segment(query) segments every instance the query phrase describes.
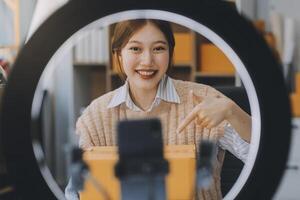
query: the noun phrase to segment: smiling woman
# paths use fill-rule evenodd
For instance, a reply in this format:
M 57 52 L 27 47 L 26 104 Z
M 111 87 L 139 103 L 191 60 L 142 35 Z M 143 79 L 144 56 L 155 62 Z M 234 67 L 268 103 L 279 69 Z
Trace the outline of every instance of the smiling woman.
M 117 46 L 112 47 L 114 60 L 118 63 L 126 81 L 124 85 L 117 89 L 96 98 L 85 110 L 77 122 L 76 130 L 78 134 L 80 147 L 84 149 L 95 146 L 117 145 L 115 125 L 120 119 L 159 117 L 163 125 L 163 140 L 165 145 L 180 144 L 198 144 L 201 140 L 208 139 L 216 141 L 219 148 L 215 157 L 216 163 L 213 173 L 215 180 L 209 189 L 200 191 L 200 196 L 215 199 L 222 198 L 220 190 L 220 172 L 225 149 L 231 151 L 237 157 L 246 162 L 241 175 L 232 189 L 224 198 L 256 199 L 254 198 L 270 199 L 275 189 L 284 168 L 289 138 L 275 133 L 289 132 L 288 100 L 277 63 L 261 38 L 249 23 L 224 3 L 207 4 L 196 1 L 190 3 L 200 6 L 194 7 L 184 1 L 136 1 L 135 10 L 125 1 L 110 0 L 105 7 L 98 0 L 77 0 L 72 1 L 51 17 L 31 39 L 20 54 L 10 78 L 3 102 L 2 131 L 7 162 L 19 194 L 25 199 L 43 199 L 64 198 L 64 195 L 49 173 L 41 146 L 40 121 L 36 114 L 40 107 L 40 94 L 35 91 L 40 77 L 46 66 L 57 65 L 52 59 L 66 56 L 65 50 L 69 51 L 80 32 L 94 26 L 100 28 L 117 22 L 120 28 L 122 23 L 141 23 L 136 26 L 124 26 L 125 36 L 120 38 Z M 252 119 L 235 103 L 213 88 L 207 85 L 173 79 L 168 73 L 168 68 L 172 66 L 172 35 L 166 33 L 170 26 L 165 21 L 177 23 L 205 36 L 220 48 L 235 66 L 245 86 L 249 98 Z M 283 115 L 271 115 L 274 107 Z M 271 73 L 270 82 L 266 83 L 264 78 Z M 115 32 L 122 36 L 122 31 L 115 26 Z M 73 106 L 68 103 L 59 109 Z M 236 152 L 236 144 L 243 148 Z M 274 103 L 275 96 L 281 107 Z M 59 87 L 65 86 L 66 79 Z M 39 55 L 34 60 L 31 55 Z M 66 67 L 64 62 L 59 68 Z M 170 4 L 174 5 L 174 9 L 170 9 Z M 48 40 L 50 34 L 54 40 Z M 56 144 L 56 148 L 65 148 Z M 261 186 L 268 185 L 267 190 Z M 27 66 L 25 74 L 23 66 Z M 130 33 L 129 28 L 134 28 Z M 74 127 L 64 126 L 70 129 Z M 272 168 L 266 172 L 266 168 Z
M 113 58 L 113 62 L 116 66 L 114 67 L 119 71 L 119 75 L 123 78 L 127 78 L 130 89 L 131 98 L 136 102 L 136 104 L 144 110 L 148 110 L 150 108 L 155 96 L 159 82 L 170 66 L 173 55 L 174 45 L 175 44 L 174 37 L 172 33 L 171 27 L 167 22 L 156 20 L 149 20 L 142 19 L 138 20 L 131 20 L 120 23 L 116 25 L 112 41 Z
M 122 77 L 126 77 L 125 85 L 94 100 L 86 109 L 76 123 L 76 132 L 79 136 L 79 144 L 82 149 L 89 149 L 94 146 L 109 146 L 116 145 L 116 133 L 115 128 L 118 122 L 125 119 L 146 118 L 157 117 L 162 121 L 164 145 L 184 145 L 193 144 L 197 146 L 204 140 L 215 140 L 219 147 L 215 159 L 217 163 L 214 167 L 214 180 L 220 180 L 221 167 L 224 157 L 224 149 L 229 151 L 245 162 L 248 154 L 251 135 L 251 117 L 230 99 L 208 85 L 171 79 L 166 73 L 171 66 L 175 42 L 170 23 L 165 21 L 150 19 L 140 19 L 120 22 L 115 27 L 112 43 L 114 58 Z M 208 190 L 200 190 L 198 196 L 203 196 L 207 199 L 222 199 L 220 181 L 214 181 Z M 67 196 L 75 196 L 69 194 L 72 184 L 67 187 Z

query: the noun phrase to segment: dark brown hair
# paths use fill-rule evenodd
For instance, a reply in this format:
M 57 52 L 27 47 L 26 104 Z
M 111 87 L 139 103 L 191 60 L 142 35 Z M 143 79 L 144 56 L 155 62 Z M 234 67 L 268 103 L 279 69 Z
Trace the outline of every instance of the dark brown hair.
M 113 55 L 112 58 L 114 68 L 116 69 L 120 77 L 124 80 L 126 79 L 126 76 L 121 65 L 120 61 L 118 57 L 120 54 L 121 49 L 126 45 L 134 33 L 141 29 L 144 26 L 148 23 L 151 23 L 155 25 L 164 35 L 167 40 L 169 47 L 169 63 L 167 72 L 169 71 L 172 64 L 173 54 L 174 49 L 175 45 L 175 41 L 172 29 L 170 23 L 166 21 L 151 19 L 137 19 L 133 20 L 129 20 L 120 22 L 116 24 L 115 24 L 111 43 L 111 47 Z

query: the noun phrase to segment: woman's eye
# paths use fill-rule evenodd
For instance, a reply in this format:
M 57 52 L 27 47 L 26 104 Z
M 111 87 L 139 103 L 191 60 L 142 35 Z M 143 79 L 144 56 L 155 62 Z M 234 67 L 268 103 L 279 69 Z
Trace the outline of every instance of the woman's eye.
M 141 50 L 139 47 L 130 47 L 129 49 L 135 52 L 137 52 Z
M 154 50 L 156 52 L 158 52 L 166 50 L 166 48 L 162 46 L 158 46 L 160 47 L 155 47 Z

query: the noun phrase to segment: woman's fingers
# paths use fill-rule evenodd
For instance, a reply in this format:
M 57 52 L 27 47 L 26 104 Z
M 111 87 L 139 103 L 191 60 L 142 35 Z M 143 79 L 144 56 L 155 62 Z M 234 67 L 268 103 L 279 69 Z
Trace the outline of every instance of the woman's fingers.
M 204 119 L 205 118 L 200 118 L 198 115 L 197 120 L 197 125 L 199 125 L 200 126 Z
M 195 107 L 184 119 L 179 125 L 176 131 L 178 132 L 176 133 L 179 133 L 188 125 L 198 116 L 198 107 Z
M 202 121 L 201 126 L 204 128 L 208 128 L 209 122 L 210 124 L 210 119 L 206 118 Z
M 204 100 L 204 97 L 198 96 L 194 94 L 193 90 L 190 90 L 189 94 L 189 98 L 193 99 L 194 106 L 199 104 L 200 103 Z
M 177 133 L 179 133 L 194 120 L 196 119 L 196 123 L 202 128 L 208 128 L 208 124 L 209 125 L 211 124 L 211 120 L 208 118 L 204 117 L 200 117 L 198 114 L 198 108 L 194 108 L 192 112 L 188 114 L 186 118 L 181 122 L 177 129 Z
M 216 109 L 217 109 L 214 104 L 216 103 L 214 98 L 221 98 L 218 96 L 208 97 L 204 97 L 195 95 L 193 91 L 191 90 L 188 97 L 190 99 L 192 99 L 194 108 L 191 113 L 189 113 L 179 125 L 176 131 L 179 133 L 185 128 L 194 120 L 197 118 L 196 123 L 202 128 L 206 128 L 210 129 L 215 127 L 218 123 L 216 122 L 215 117 L 220 118 L 221 112 L 220 114 L 219 110 L 216 116 Z
M 188 99 L 189 98 L 193 100 L 193 106 L 195 106 L 193 110 L 189 113 L 179 125 L 176 131 L 177 131 L 177 133 L 183 132 L 181 131 L 187 126 L 198 116 L 199 108 L 199 103 L 204 100 L 204 98 L 196 95 L 194 94 L 193 90 L 190 90 Z
M 203 118 L 198 115 L 196 123 L 202 131 L 203 128 L 204 128 L 206 127 L 203 127 L 203 126 L 202 123 L 205 119 L 206 118 Z

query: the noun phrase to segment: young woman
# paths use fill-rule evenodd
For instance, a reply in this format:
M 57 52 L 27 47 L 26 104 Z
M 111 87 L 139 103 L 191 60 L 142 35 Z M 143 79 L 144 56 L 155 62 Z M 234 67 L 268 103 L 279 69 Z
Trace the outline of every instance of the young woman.
M 220 180 L 220 173 L 224 156 L 224 150 L 228 150 L 244 162 L 248 153 L 249 143 L 251 136 L 251 117 L 231 100 L 213 88 L 206 85 L 172 79 L 167 74 L 172 64 L 172 60 L 175 42 L 172 30 L 169 23 L 161 20 L 140 19 L 120 22 L 115 27 L 112 40 L 113 62 L 121 77 L 126 81 L 123 86 L 96 99 L 88 106 L 76 123 L 76 131 L 79 136 L 79 146 L 84 149 L 94 146 L 105 146 L 116 145 L 116 125 L 119 120 L 126 119 L 159 117 L 162 123 L 164 145 L 187 144 L 197 144 L 204 139 L 211 139 L 216 140 L 219 147 L 214 168 L 212 185 L 206 190 L 201 190 L 199 197 L 205 199 L 221 199 Z

